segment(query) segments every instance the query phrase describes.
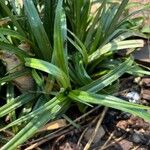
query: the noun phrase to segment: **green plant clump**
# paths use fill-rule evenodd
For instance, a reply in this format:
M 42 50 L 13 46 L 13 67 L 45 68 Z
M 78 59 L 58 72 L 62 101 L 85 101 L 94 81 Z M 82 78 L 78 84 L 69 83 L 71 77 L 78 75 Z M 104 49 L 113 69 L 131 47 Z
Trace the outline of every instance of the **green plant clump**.
M 120 2 L 115 2 L 104 0 L 95 1 L 89 0 L 26 0 L 22 1 L 0 0 L 0 70 L 0 99 L 1 97 L 0 108 L 1 126 L 0 131 L 2 132 L 9 128 L 14 134 L 10 141 L 5 140 L 0 150 L 13 150 L 25 142 L 35 134 L 39 128 L 43 126 L 49 121 L 60 117 L 69 109 L 72 104 L 76 104 L 83 113 L 87 107 L 92 107 L 92 105 L 102 105 L 124 111 L 140 117 L 147 121 L 150 121 L 150 115 L 147 111 L 150 107 L 128 102 L 113 96 L 118 90 L 120 77 L 125 74 L 135 76 L 150 75 L 150 72 L 143 69 L 134 61 L 131 54 L 120 57 L 116 57 L 117 52 L 123 49 L 137 50 L 136 49 L 144 46 L 144 39 L 149 38 L 149 32 L 144 33 L 144 28 L 143 24 L 145 17 L 131 17 L 140 12 L 150 8 L 148 4 L 143 6 L 135 12 L 128 14 L 129 5 L 128 0 L 124 0 Z M 9 124 L 4 123 L 4 117 L 9 117 Z M 98 6 L 94 13 L 92 11 L 97 3 Z

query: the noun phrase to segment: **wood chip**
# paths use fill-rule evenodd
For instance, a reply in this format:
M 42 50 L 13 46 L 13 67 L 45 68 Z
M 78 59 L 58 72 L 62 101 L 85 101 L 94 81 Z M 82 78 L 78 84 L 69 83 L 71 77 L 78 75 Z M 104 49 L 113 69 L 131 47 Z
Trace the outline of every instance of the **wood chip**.
M 142 89 L 141 94 L 142 99 L 149 100 L 150 100 L 150 89 Z
M 141 81 L 141 86 L 143 86 L 147 88 L 150 87 L 150 77 L 143 77 Z

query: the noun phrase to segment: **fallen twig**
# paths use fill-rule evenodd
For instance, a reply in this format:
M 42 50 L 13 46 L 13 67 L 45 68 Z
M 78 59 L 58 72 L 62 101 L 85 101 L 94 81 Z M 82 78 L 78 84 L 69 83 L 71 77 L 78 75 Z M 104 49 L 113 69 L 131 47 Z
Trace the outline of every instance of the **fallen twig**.
M 106 146 L 110 141 L 114 135 L 115 131 L 115 129 L 110 135 L 109 137 L 103 145 L 102 145 L 100 150 L 106 147 Z

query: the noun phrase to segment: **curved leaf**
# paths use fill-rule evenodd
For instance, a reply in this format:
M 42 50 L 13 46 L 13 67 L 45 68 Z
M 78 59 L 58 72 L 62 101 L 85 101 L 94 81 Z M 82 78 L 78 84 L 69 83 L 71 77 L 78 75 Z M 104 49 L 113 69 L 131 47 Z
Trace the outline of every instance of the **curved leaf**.
M 101 48 L 92 53 L 88 58 L 88 61 L 91 62 L 99 58 L 104 54 L 110 52 L 114 52 L 118 50 L 130 48 L 134 48 L 143 47 L 144 45 L 144 41 L 142 40 L 125 40 L 123 41 L 114 41 L 107 44 Z
M 25 42 L 31 43 L 27 38 L 23 36 L 18 32 L 10 29 L 4 28 L 0 28 L 0 34 L 7 35 L 14 37 L 22 41 L 27 41 Z
M 137 116 L 141 117 L 147 121 L 150 121 L 150 114 L 143 110 L 150 110 L 150 107 L 148 106 L 141 105 L 128 102 L 122 100 L 116 97 L 108 95 L 95 94 L 82 91 L 79 91 L 76 90 L 69 92 L 69 98 L 74 99 L 72 100 L 78 101 L 85 104 L 86 103 L 97 104 L 102 105 L 113 108 L 124 111 L 131 113 L 134 115 L 139 115 Z
M 39 59 L 29 58 L 25 58 L 25 65 L 29 67 L 43 71 L 52 75 L 58 80 L 59 80 L 62 85 L 64 88 L 68 88 L 70 86 L 70 82 L 68 78 L 65 73 L 56 66 L 52 64 L 45 61 Z
M 0 149 L 3 150 L 12 150 L 16 149 L 19 145 L 23 143 L 37 132 L 38 128 L 39 129 L 50 120 L 53 119 L 59 114 L 66 109 L 67 106 L 68 108 L 68 101 L 66 101 L 67 96 L 66 98 L 63 94 L 60 94 L 60 95 L 54 98 L 57 103 L 57 105 L 56 105 L 50 109 L 46 111 L 40 115 L 38 115 L 31 120 L 23 129 L 19 132 L 6 144 Z
M 44 28 L 40 18 L 36 9 L 32 0 L 24 0 L 24 5 L 26 14 L 32 30 L 32 32 L 35 38 L 40 49 L 39 53 L 39 57 L 44 59 L 50 62 L 51 60 L 52 51 L 51 47 L 50 42 Z
M 35 94 L 34 94 L 27 93 L 23 94 L 16 98 L 12 101 L 11 101 L 0 108 L 0 117 L 2 117 L 11 112 L 17 108 L 18 108 L 24 104 L 28 103 L 30 101 L 35 98 Z
M 82 90 L 96 93 L 97 92 L 101 90 L 105 87 L 109 85 L 116 80 L 128 70 L 130 69 L 133 63 L 133 59 L 132 61 L 131 58 L 128 58 L 128 59 L 113 70 L 111 71 L 107 74 L 101 78 L 98 79 L 94 81 L 89 84 L 86 85 L 80 88 L 80 90 Z

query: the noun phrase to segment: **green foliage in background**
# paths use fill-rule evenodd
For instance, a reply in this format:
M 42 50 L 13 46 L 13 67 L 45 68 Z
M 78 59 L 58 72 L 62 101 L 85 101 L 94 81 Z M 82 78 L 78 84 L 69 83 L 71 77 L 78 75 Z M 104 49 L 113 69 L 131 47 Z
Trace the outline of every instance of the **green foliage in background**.
M 93 104 L 102 105 L 124 111 L 143 118 L 147 121 L 150 121 L 150 115 L 147 111 L 150 107 L 128 102 L 114 96 L 119 87 L 119 79 L 123 74 L 135 76 L 150 75 L 150 72 L 143 69 L 135 62 L 130 54 L 123 57 L 116 57 L 115 54 L 122 49 L 131 49 L 132 51 L 144 46 L 144 40 L 148 38 L 150 34 L 143 24 L 145 17 L 140 17 L 132 18 L 134 14 L 149 9 L 149 5 L 143 5 L 138 11 L 128 14 L 128 10 L 132 5 L 128 5 L 128 0 L 124 0 L 121 2 L 115 2 L 103 0 L 98 1 L 84 0 L 30 0 L 18 1 L 0 0 L 0 56 L 1 60 L 0 67 L 0 92 L 1 104 L 0 111 L 1 123 L 4 117 L 9 116 L 10 123 L 1 125 L 0 131 L 2 132 L 9 128 L 14 134 L 10 141 L 5 140 L 1 150 L 13 150 L 33 136 L 38 130 L 49 121 L 60 117 L 69 109 L 72 104 L 77 104 L 81 110 L 87 107 L 92 107 Z M 32 88 L 19 90 L 17 83 L 19 78 L 24 79 L 30 84 L 27 79 L 34 80 Z M 13 62 L 9 60 L 11 57 L 18 58 L 19 62 L 18 66 L 8 71 L 8 67 Z M 29 51 L 23 50 L 19 47 L 22 43 L 30 47 Z M 93 14 L 93 7 L 98 2 L 99 5 Z M 19 67 L 22 69 L 17 69 Z

